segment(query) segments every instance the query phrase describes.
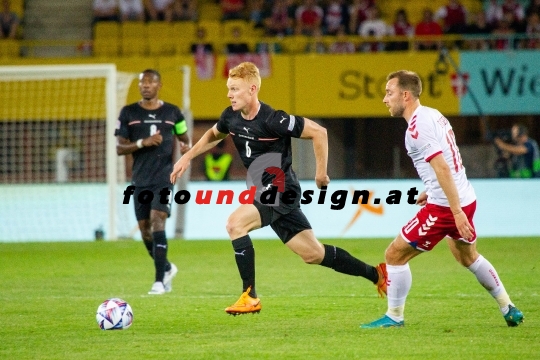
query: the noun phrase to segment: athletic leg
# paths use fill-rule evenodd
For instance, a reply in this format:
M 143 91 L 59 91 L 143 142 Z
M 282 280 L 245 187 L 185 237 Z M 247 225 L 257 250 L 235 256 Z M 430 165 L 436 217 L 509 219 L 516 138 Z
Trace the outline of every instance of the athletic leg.
M 154 294 L 159 295 L 166 292 L 164 281 L 164 278 L 167 266 L 170 266 L 167 260 L 168 244 L 165 232 L 165 222 L 168 216 L 168 214 L 164 212 L 155 210 L 151 210 L 150 222 L 152 229 L 153 249 L 155 272 L 155 281 L 149 294 Z
M 476 243 L 470 243 L 458 240 L 448 239 L 449 246 L 452 253 L 458 262 L 465 267 L 475 275 L 478 281 L 490 294 L 498 303 L 500 310 L 509 326 L 518 326 L 523 320 L 523 315 L 513 304 L 496 270 L 490 262 L 477 252 Z
M 243 283 L 243 292 L 239 300 L 231 306 L 224 309 L 228 313 L 234 315 L 249 313 L 259 312 L 261 308 L 260 300 L 257 298 L 255 284 L 255 251 L 250 237 L 247 233 L 261 227 L 261 217 L 257 208 L 251 204 L 245 204 L 236 209 L 229 217 L 226 226 L 227 231 L 231 240 L 239 273 Z
M 387 288 L 388 306 L 386 314 L 381 318 L 370 323 L 361 325 L 362 328 L 399 327 L 404 326 L 404 308 L 406 300 L 412 284 L 412 276 L 408 262 L 415 257 L 422 253 L 409 243 L 399 234 L 388 247 L 385 252 L 385 256 L 387 275 Z
M 388 282 L 387 292 L 388 300 L 388 309 L 386 315 L 395 321 L 404 321 L 404 308 L 406 300 L 412 284 L 412 274 L 410 270 L 408 262 L 413 258 L 423 253 L 413 247 L 399 235 L 398 235 L 386 250 L 385 255 L 385 261 L 387 262 Z
M 261 227 L 261 222 L 259 213 L 256 207 L 250 204 L 242 205 L 229 216 L 226 226 L 227 231 L 232 242 L 232 245 L 235 253 L 235 257 L 239 272 L 243 282 L 243 289 L 244 293 L 251 286 L 249 295 L 256 298 L 255 279 L 255 251 L 251 239 L 248 234 L 250 231 Z
M 169 214 L 170 209 L 167 205 L 159 203 L 159 196 L 155 196 L 151 203 L 142 203 L 136 200 L 134 203 L 135 213 L 137 219 L 143 242 L 150 256 L 154 260 L 154 236 L 153 232 L 158 231 L 153 226 L 153 224 L 156 220 L 156 215 L 152 214 L 152 211 L 159 210 L 166 213 L 165 220 Z M 143 188 L 136 187 L 134 194 L 134 198 L 137 199 L 140 193 L 145 190 L 150 190 L 157 194 L 156 192 L 157 187 L 141 187 Z M 167 261 L 166 266 L 167 272 L 170 268 L 170 265 Z M 163 225 L 157 225 L 160 229 L 165 227 L 164 223 Z
M 285 243 L 293 252 L 300 256 L 305 263 L 310 264 L 318 264 L 333 269 L 338 272 L 350 275 L 364 277 L 375 284 L 379 281 L 379 276 L 375 267 L 367 264 L 353 256 L 344 249 L 335 246 L 320 243 L 315 236 L 313 230 L 309 229 L 300 232 Z
M 152 231 L 150 221 L 149 219 L 138 220 L 138 225 L 140 230 L 143 242 L 149 254 L 152 259 L 154 258 L 153 253 L 153 244 Z

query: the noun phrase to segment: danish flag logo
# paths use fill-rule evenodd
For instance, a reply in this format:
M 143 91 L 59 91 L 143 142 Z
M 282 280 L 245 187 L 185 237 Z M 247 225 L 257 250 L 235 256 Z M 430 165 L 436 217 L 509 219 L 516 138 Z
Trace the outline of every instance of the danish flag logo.
M 452 74 L 451 75 L 451 79 L 452 89 L 454 93 L 457 97 L 461 97 L 465 95 L 467 92 L 467 86 L 469 78 L 469 74 L 467 73 L 457 74 L 459 73 L 454 73 Z
M 412 137 L 415 139 L 417 139 L 419 134 L 417 130 L 416 129 L 416 114 L 412 119 L 409 125 L 408 130 L 408 131 L 412 133 L 411 136 Z
M 427 218 L 425 224 L 422 224 L 422 226 L 418 228 L 418 232 L 419 236 L 425 236 L 430 229 L 432 225 L 433 226 L 438 218 L 439 217 L 432 217 L 430 213 Z

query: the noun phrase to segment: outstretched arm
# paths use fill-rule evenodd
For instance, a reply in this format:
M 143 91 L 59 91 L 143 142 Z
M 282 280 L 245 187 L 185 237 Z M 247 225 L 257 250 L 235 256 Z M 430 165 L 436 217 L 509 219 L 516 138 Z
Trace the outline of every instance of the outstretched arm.
M 527 147 L 523 145 L 515 145 L 506 143 L 502 140 L 499 138 L 495 138 L 494 141 L 496 145 L 500 150 L 508 152 L 514 155 L 523 155 L 527 153 L 528 151 Z
M 449 167 L 442 154 L 439 154 L 429 161 L 434 170 L 438 181 L 448 200 L 451 210 L 453 214 L 457 229 L 462 237 L 467 240 L 472 238 L 474 229 L 470 224 L 465 213 L 462 211 L 459 198 L 459 194 Z
M 176 181 L 178 177 L 179 179 L 189 166 L 192 159 L 217 145 L 220 141 L 228 135 L 223 133 L 219 132 L 215 124 L 212 128 L 205 132 L 205 133 L 197 143 L 178 160 L 175 164 L 172 172 L 170 176 L 170 180 L 173 185 Z
M 315 180 L 318 188 L 329 185 L 330 179 L 327 174 L 328 150 L 328 145 L 327 130 L 313 121 L 307 118 L 304 118 L 304 128 L 300 137 L 303 139 L 312 139 L 316 162 L 316 171 Z

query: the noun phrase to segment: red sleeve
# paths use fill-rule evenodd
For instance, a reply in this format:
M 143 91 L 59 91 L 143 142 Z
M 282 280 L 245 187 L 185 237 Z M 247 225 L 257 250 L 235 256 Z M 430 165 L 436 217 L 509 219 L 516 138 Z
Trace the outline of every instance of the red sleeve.
M 440 154 L 442 154 L 442 151 L 439 151 L 431 155 L 427 158 L 426 159 L 425 158 L 426 162 L 430 162 L 434 157 Z

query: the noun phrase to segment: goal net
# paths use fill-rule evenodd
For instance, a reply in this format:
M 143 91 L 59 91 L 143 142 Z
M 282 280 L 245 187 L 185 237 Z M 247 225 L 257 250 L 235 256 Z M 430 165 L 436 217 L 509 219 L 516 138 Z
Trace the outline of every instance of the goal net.
M 130 85 L 136 75 L 117 72 L 114 64 L 93 64 L 89 65 L 19 66 L 0 66 L 0 92 L 3 98 L 0 104 L 0 217 L 0 241 L 80 241 L 92 239 L 102 231 L 107 239 L 116 239 L 119 233 L 129 233 L 131 229 L 121 229 L 128 225 L 124 220 L 128 211 L 132 212 L 132 208 L 121 207 L 121 183 L 125 181 L 124 158 L 116 155 L 114 131 L 120 107 L 125 105 Z

